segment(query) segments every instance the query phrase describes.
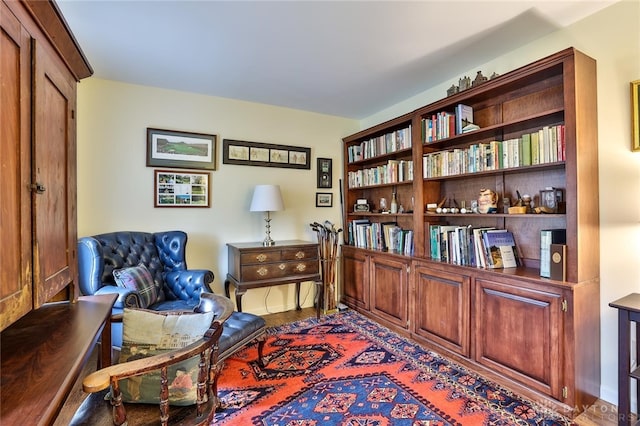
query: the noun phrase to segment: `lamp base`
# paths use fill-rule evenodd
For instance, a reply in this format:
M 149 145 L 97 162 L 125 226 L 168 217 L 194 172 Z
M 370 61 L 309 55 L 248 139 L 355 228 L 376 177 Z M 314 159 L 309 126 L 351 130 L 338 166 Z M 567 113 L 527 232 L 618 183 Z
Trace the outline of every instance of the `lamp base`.
M 276 244 L 274 240 L 270 239 L 265 239 L 263 242 L 263 246 L 267 247 L 274 246 Z

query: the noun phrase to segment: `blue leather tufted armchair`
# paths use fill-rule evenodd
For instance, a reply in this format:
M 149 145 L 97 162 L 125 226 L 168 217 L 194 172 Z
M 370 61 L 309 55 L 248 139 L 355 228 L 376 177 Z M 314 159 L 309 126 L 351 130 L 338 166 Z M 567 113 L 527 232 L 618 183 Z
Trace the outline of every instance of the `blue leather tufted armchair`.
M 204 292 L 212 292 L 209 285 L 214 279 L 213 271 L 202 269 L 187 269 L 185 257 L 187 234 L 182 231 L 172 231 L 152 233 L 132 231 L 123 231 L 83 237 L 78 240 L 79 280 L 80 292 L 85 295 L 117 293 L 118 297 L 113 307 L 112 314 L 121 314 L 125 307 L 140 307 L 140 300 L 135 291 L 117 286 L 113 276 L 113 270 L 136 266 L 143 263 L 151 273 L 157 288 L 162 289 L 156 302 L 147 308 L 154 310 L 193 310 L 201 304 L 200 295 Z M 219 341 L 218 371 L 226 358 L 250 342 L 258 340 L 258 360 L 262 365 L 263 359 L 262 352 L 265 338 L 266 324 L 264 319 L 251 313 L 234 311 L 224 323 L 222 336 Z M 122 344 L 122 322 L 112 322 L 112 345 L 119 348 Z
M 125 307 L 139 307 L 140 303 L 136 292 L 116 285 L 113 275 L 113 270 L 144 264 L 151 273 L 157 288 L 160 289 L 157 301 L 147 308 L 155 310 L 193 310 L 200 301 L 200 295 L 203 291 L 212 292 L 209 285 L 214 279 L 213 271 L 201 269 L 187 269 L 185 254 L 187 235 L 184 231 L 172 231 L 151 233 L 132 231 L 123 231 L 83 237 L 78 240 L 79 280 L 80 291 L 84 295 L 115 293 L 119 294 L 113 309 L 113 314 L 122 313 Z M 119 347 L 122 339 L 121 324 L 113 324 L 113 345 Z

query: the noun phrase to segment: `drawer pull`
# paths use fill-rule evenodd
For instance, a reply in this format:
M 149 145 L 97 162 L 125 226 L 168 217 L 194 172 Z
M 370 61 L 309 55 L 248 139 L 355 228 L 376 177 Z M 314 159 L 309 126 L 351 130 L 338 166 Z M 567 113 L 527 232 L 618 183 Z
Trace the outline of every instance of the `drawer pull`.
M 267 275 L 268 271 L 269 270 L 265 267 L 261 267 L 256 271 L 258 275 L 263 276 Z
M 305 257 L 305 253 L 302 251 L 298 251 L 295 255 L 296 259 L 301 259 Z
M 260 254 L 256 256 L 256 258 L 259 262 L 263 262 L 267 259 L 267 255 L 263 254 Z
M 286 266 L 284 263 L 280 263 L 282 264 L 279 264 L 278 268 L 281 270 L 283 270 L 287 267 Z
M 304 271 L 306 269 L 306 265 L 302 263 L 301 263 L 296 266 L 296 270 L 300 272 Z

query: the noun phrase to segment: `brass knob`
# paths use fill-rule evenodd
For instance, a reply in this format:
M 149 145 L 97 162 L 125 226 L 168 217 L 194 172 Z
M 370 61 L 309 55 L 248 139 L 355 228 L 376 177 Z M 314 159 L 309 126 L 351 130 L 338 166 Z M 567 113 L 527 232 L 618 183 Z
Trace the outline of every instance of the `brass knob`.
M 278 267 L 280 270 L 284 270 L 286 266 L 284 263 L 282 263 L 278 265 Z
M 296 266 L 296 270 L 300 272 L 304 271 L 306 269 L 306 265 L 302 263 L 301 263 Z
M 267 258 L 268 257 L 264 254 L 260 254 L 255 258 L 260 262 L 264 262 Z
M 303 251 L 298 251 L 295 256 L 297 260 L 298 259 L 301 259 L 305 257 L 305 255 Z
M 268 271 L 269 270 L 265 267 L 262 267 L 257 270 L 258 275 L 263 276 L 267 275 Z

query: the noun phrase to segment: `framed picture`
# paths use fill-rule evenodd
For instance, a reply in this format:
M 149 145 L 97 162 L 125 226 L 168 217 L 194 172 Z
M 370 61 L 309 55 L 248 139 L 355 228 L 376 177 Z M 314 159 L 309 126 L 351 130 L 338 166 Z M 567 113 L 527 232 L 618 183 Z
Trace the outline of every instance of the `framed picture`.
M 639 108 L 640 100 L 640 79 L 635 81 L 631 82 L 631 103 L 632 125 L 632 151 L 640 151 L 640 106 Z
M 217 136 L 206 134 L 147 128 L 147 154 L 146 165 L 150 167 L 163 167 L 197 169 L 215 170 L 216 160 L 216 146 Z
M 317 158 L 317 188 L 332 188 L 332 159 L 328 158 Z
M 333 194 L 331 193 L 316 193 L 316 207 L 332 207 L 333 198 Z
M 245 141 L 223 139 L 223 164 L 227 164 L 272 167 L 303 169 L 310 169 L 310 148 Z
M 155 170 L 154 193 L 154 207 L 210 207 L 210 172 L 182 172 L 166 170 Z

